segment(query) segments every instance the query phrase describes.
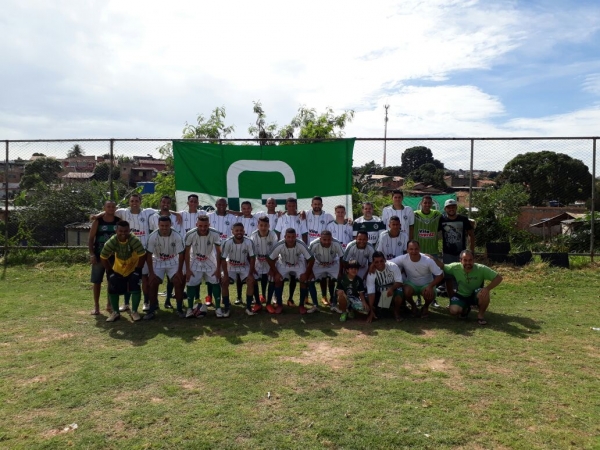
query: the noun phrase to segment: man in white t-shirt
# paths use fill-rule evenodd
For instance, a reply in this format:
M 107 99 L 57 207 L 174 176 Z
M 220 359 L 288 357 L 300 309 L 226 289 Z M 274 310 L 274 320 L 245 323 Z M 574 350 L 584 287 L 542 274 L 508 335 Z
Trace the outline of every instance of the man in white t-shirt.
M 382 220 L 387 227 L 390 217 L 395 216 L 399 217 L 402 231 L 407 234 L 408 240 L 413 239 L 414 231 L 414 212 L 412 208 L 408 206 L 404 206 L 403 203 L 404 195 L 402 190 L 394 190 L 392 193 L 393 204 L 384 208 L 382 212 Z
M 366 286 L 370 310 L 367 319 L 367 323 L 371 323 L 373 319 L 377 319 L 377 314 L 381 315 L 387 310 L 393 310 L 397 322 L 401 321 L 400 310 L 402 302 L 402 293 L 403 279 L 399 267 L 395 264 L 385 260 L 385 256 L 382 252 L 376 251 L 373 255 L 372 271 L 367 275 Z
M 390 260 L 394 263 L 406 274 L 403 288 L 404 300 L 410 304 L 412 309 L 413 313 L 417 313 L 417 307 L 413 299 L 413 295 L 420 295 L 424 298 L 425 303 L 421 311 L 421 317 L 426 318 L 429 313 L 429 306 L 435 301 L 436 295 L 436 287 L 444 278 L 443 270 L 439 268 L 435 261 L 424 254 L 420 253 L 420 246 L 417 240 L 412 240 L 408 242 L 408 253 Z

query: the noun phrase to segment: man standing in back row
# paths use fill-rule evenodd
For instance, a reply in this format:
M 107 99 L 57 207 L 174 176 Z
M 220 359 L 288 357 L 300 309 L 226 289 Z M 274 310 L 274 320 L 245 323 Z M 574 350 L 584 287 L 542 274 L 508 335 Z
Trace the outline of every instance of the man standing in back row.
M 404 193 L 400 190 L 393 190 L 392 195 L 393 204 L 382 209 L 382 219 L 385 225 L 389 226 L 389 219 L 393 216 L 397 216 L 400 220 L 402 232 L 406 233 L 408 240 L 413 239 L 414 231 L 414 225 L 415 219 L 413 210 L 411 207 L 403 205 Z

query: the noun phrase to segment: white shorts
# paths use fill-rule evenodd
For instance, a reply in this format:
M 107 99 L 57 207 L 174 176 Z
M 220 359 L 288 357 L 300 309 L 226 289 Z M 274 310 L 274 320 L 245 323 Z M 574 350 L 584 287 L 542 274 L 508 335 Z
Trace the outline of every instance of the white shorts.
M 159 267 L 155 267 L 154 270 L 155 275 L 161 280 L 161 284 L 165 274 L 166 274 L 170 280 L 174 277 L 177 272 L 178 268 L 177 266 L 171 266 L 169 267 L 164 267 L 166 268 Z
M 268 274 L 269 270 L 270 272 L 270 267 L 267 261 L 267 257 L 257 257 L 255 263 L 255 271 L 256 271 L 258 275 Z
M 218 284 L 217 278 L 213 275 L 215 271 L 213 270 L 208 271 L 204 271 L 204 270 L 200 268 L 192 269 L 193 274 L 190 280 L 187 284 L 189 286 L 196 286 L 200 285 L 203 281 L 206 283 L 214 284 Z
M 235 280 L 237 275 L 239 275 L 239 277 L 242 282 L 246 280 L 246 279 L 249 275 L 249 266 L 242 266 L 234 267 L 233 269 L 228 265 L 228 274 L 230 279 Z
M 304 274 L 306 270 L 305 262 L 302 258 L 296 265 L 289 265 L 284 263 L 276 262 L 276 270 L 280 273 L 283 279 L 289 279 L 291 274 L 297 278 Z
M 320 280 L 328 277 L 333 279 L 337 279 L 339 274 L 339 269 L 340 265 L 339 260 L 329 265 L 322 265 L 317 262 L 316 261 L 313 267 L 313 272 L 315 280 Z

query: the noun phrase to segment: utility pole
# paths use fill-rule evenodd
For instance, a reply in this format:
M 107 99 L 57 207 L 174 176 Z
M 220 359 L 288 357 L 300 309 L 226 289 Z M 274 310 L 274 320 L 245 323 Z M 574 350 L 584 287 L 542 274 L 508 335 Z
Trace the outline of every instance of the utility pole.
M 386 166 L 386 155 L 387 137 L 387 133 L 388 113 L 389 105 L 384 105 L 385 111 L 385 120 L 384 137 L 384 141 L 383 162 L 383 168 L 387 167 Z

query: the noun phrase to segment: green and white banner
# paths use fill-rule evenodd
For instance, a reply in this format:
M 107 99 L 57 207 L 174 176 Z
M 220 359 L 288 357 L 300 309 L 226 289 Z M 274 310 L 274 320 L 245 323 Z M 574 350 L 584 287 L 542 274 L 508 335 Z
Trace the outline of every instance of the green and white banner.
M 188 195 L 194 193 L 199 196 L 200 205 L 214 205 L 219 198 L 227 198 L 229 209 L 238 210 L 243 201 L 250 201 L 254 211 L 265 210 L 266 198 L 273 197 L 282 205 L 287 197 L 298 198 L 298 209 L 310 209 L 311 198 L 320 195 L 323 199 L 323 209 L 333 214 L 335 205 L 343 204 L 350 215 L 352 210 L 352 159 L 354 139 L 344 139 L 331 142 L 278 146 L 236 145 L 211 144 L 185 141 L 173 141 L 177 206 L 183 210 Z
M 456 200 L 456 194 L 443 194 L 439 195 L 432 195 L 433 204 L 432 209 L 438 210 L 442 212 L 444 211 L 444 205 L 446 200 L 451 199 Z M 421 209 L 422 196 L 418 197 L 411 197 L 405 196 L 403 200 L 403 205 L 411 207 L 414 211 Z

